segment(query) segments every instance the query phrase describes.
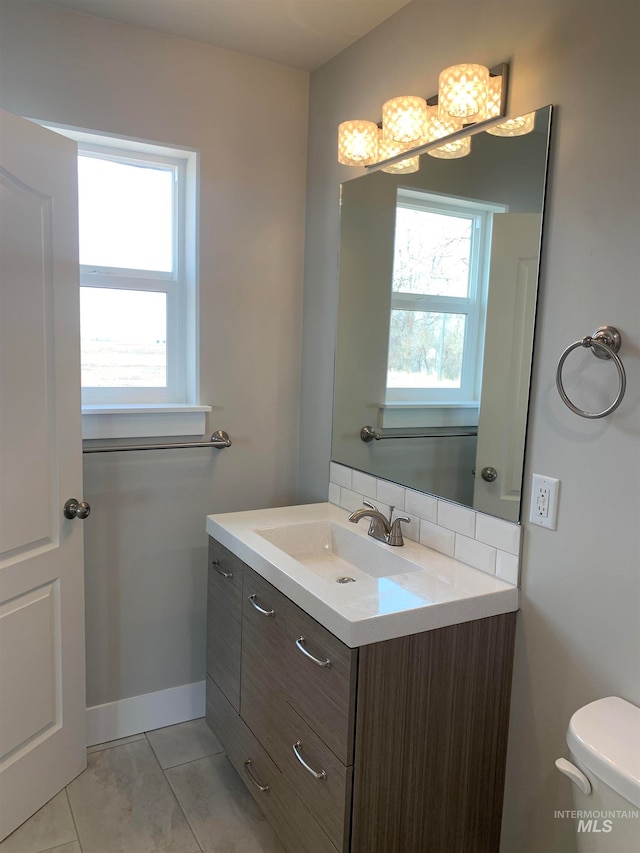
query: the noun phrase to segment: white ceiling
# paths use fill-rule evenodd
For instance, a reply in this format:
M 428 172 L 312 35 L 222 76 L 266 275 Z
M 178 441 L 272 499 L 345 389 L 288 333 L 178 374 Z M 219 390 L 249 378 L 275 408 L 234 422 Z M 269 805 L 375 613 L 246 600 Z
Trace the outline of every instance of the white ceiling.
M 410 0 L 44 0 L 51 4 L 209 44 L 308 71 L 315 69 L 350 45 L 406 4 Z

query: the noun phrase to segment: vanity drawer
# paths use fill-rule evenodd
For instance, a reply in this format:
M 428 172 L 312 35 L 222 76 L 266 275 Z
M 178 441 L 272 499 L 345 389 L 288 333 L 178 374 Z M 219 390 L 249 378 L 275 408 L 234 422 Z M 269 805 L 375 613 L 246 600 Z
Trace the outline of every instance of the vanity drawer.
M 240 685 L 242 594 L 244 563 L 216 541 L 210 538 L 209 545 L 207 612 L 207 645 L 206 666 L 207 672 L 222 690 L 235 709 L 239 711 Z
M 228 758 L 265 814 L 274 830 L 290 853 L 337 853 L 336 849 L 320 826 L 300 800 L 294 790 L 287 782 L 280 771 L 241 719 L 234 711 L 212 680 L 207 679 L 207 720 L 223 744 Z
M 277 732 L 278 741 L 272 755 L 286 779 L 339 851 L 348 851 L 349 845 L 353 767 L 342 763 L 322 740 L 290 706 L 286 705 L 278 720 L 271 722 Z
M 286 643 L 286 671 L 289 702 L 300 715 L 331 749 L 344 765 L 353 764 L 353 749 L 355 698 L 358 652 L 349 648 L 293 603 L 289 602 Z

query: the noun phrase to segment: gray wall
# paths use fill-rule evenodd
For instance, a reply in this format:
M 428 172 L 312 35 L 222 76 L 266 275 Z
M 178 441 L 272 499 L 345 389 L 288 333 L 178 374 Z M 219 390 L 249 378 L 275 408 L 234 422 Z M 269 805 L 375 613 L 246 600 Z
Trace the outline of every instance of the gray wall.
M 300 499 L 325 498 L 330 454 L 332 381 L 337 294 L 338 210 L 339 184 L 358 172 L 336 164 L 337 123 L 348 118 L 379 120 L 384 99 L 403 93 L 434 94 L 440 68 L 462 61 L 511 64 L 510 113 L 516 114 L 553 102 L 555 111 L 538 325 L 535 346 L 533 389 L 526 482 L 534 471 L 561 479 L 558 529 L 554 532 L 524 524 L 522 608 L 519 612 L 503 838 L 504 853 L 571 853 L 575 848 L 572 822 L 553 818 L 554 809 L 570 808 L 570 783 L 554 769 L 554 759 L 567 751 L 563 740 L 570 715 L 585 702 L 616 694 L 640 705 L 639 654 L 640 595 L 638 591 L 640 507 L 640 346 L 638 110 L 640 100 L 639 15 L 637 2 L 431 2 L 416 0 L 311 76 L 299 491 Z M 603 421 L 581 420 L 564 407 L 553 385 L 557 360 L 564 347 L 606 322 L 619 326 L 625 340 L 622 354 L 628 375 L 628 393 L 620 410 Z M 584 404 L 597 406 L 615 391 L 616 370 L 582 353 L 568 373 Z
M 206 580 L 206 514 L 294 502 L 296 484 L 308 74 L 181 39 L 21 0 L 0 4 L 0 103 L 5 109 L 25 116 L 196 149 L 200 152 L 200 280 L 201 402 L 214 406 L 207 429 L 226 428 L 234 443 L 228 451 L 192 450 L 85 457 L 85 497 L 93 506 L 86 524 L 87 704 L 94 705 L 204 679 Z

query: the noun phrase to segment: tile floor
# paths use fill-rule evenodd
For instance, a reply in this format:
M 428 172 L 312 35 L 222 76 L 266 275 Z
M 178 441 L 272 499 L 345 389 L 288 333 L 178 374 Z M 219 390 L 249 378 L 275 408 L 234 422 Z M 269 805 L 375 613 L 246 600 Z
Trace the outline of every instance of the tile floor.
M 88 768 L 33 816 L 0 844 L 0 853 L 285 853 L 282 847 L 224 754 L 221 746 L 202 718 L 177 725 L 90 747 L 87 751 Z

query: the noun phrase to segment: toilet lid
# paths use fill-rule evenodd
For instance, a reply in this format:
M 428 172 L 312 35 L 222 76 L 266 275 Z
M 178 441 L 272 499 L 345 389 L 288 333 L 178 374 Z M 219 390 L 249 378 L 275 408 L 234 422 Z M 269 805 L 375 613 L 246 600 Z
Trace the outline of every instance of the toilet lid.
M 575 757 L 586 769 L 635 806 L 640 808 L 640 708 L 618 697 L 607 697 L 593 702 L 576 711 L 571 718 L 567 733 L 567 744 Z

